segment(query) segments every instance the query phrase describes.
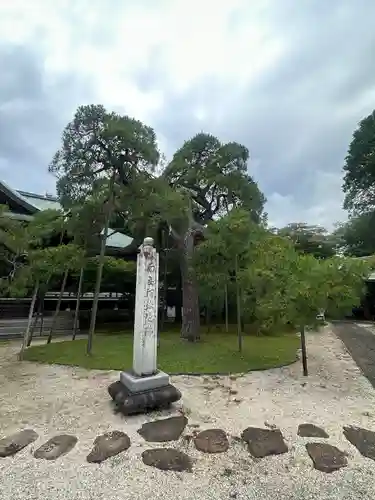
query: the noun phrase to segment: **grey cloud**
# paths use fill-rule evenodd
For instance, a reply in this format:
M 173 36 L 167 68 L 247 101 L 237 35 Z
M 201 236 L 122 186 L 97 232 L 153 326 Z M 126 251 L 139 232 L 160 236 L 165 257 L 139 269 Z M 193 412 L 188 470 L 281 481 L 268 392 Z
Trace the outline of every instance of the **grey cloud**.
M 331 223 L 338 217 L 342 217 L 341 169 L 352 132 L 361 118 L 372 111 L 373 102 L 363 103 L 363 96 L 375 86 L 375 33 L 373 26 L 375 3 L 371 0 L 333 0 L 329 1 L 305 0 L 271 0 L 263 15 L 268 25 L 284 44 L 284 52 L 267 72 L 252 81 L 243 92 L 211 78 L 202 79 L 182 94 L 175 93 L 163 70 L 162 48 L 155 45 L 146 69 L 135 74 L 135 81 L 141 90 L 157 89 L 164 92 L 165 106 L 153 116 L 150 123 L 159 135 L 166 139 L 168 156 L 190 136 L 202 130 L 216 134 L 224 140 L 235 140 L 243 143 L 251 150 L 250 170 L 269 199 L 270 216 L 279 222 L 312 217 L 311 222 Z M 24 189 L 44 190 L 54 180 L 47 181 L 45 175 L 48 163 L 59 142 L 61 131 L 77 105 L 91 99 L 91 86 L 78 75 L 65 75 L 51 87 L 45 87 L 42 61 L 44 55 L 36 40 L 32 47 L 0 47 L 0 169 L 7 182 Z M 110 46 L 113 34 L 118 29 L 118 19 L 105 0 L 97 0 L 89 5 L 99 14 L 89 28 L 80 22 L 89 3 L 77 4 L 73 10 L 62 13 L 71 25 L 71 46 L 83 40 L 93 45 Z M 230 18 L 232 30 L 240 23 L 251 23 L 245 11 L 239 11 Z M 202 106 L 208 111 L 207 119 L 198 120 L 193 111 Z M 118 8 L 127 9 L 130 3 L 116 0 Z
M 373 102 L 364 107 L 360 100 L 368 90 L 375 89 L 375 32 L 372 27 L 375 16 L 375 4 L 370 0 L 321 2 L 310 0 L 297 2 L 290 0 L 286 2 L 274 2 L 272 23 L 285 44 L 285 51 L 272 68 L 255 81 L 243 92 L 233 96 L 229 105 L 225 105 L 228 90 L 206 80 L 183 96 L 167 95 L 165 109 L 155 117 L 155 127 L 178 146 L 185 137 L 202 128 L 218 135 L 224 139 L 238 140 L 248 146 L 255 161 L 249 167 L 268 197 L 275 193 L 294 202 L 294 212 L 320 214 L 319 218 L 332 223 L 334 217 L 342 217 L 340 181 L 331 182 L 332 191 L 322 190 L 322 184 L 327 182 L 324 174 L 332 174 L 340 179 L 342 167 L 352 132 L 361 118 L 372 111 Z M 208 121 L 200 122 L 192 116 L 192 109 L 203 100 L 209 111 Z M 318 210 L 319 205 L 327 207 L 325 214 Z M 222 110 L 222 117 L 215 118 L 218 108 Z
M 75 108 L 80 102 L 82 96 L 90 92 L 87 82 L 79 81 L 72 75 L 65 75 L 51 86 L 46 87 L 43 66 L 43 55 L 26 47 L 9 45 L 0 47 L 0 72 L 2 76 L 0 83 L 0 159 L 2 178 L 13 187 L 19 189 L 41 191 L 54 189 L 55 180 L 47 174 L 47 168 L 54 152 L 59 144 L 62 130 Z

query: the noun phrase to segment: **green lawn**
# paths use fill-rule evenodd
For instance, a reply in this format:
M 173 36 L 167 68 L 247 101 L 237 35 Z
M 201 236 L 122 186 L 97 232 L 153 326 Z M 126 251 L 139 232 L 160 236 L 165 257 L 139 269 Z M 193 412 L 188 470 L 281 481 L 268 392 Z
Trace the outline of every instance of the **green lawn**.
M 237 373 L 289 364 L 296 359 L 296 351 L 299 346 L 299 341 L 296 335 L 291 334 L 273 337 L 265 337 L 245 336 L 243 342 L 243 351 L 240 355 L 237 350 L 237 341 L 236 336 L 229 334 L 214 333 L 206 334 L 199 343 L 190 343 L 180 340 L 178 333 L 174 332 L 161 333 L 160 347 L 158 351 L 158 367 L 170 374 L 179 373 Z M 94 338 L 94 347 L 92 356 L 86 356 L 86 340 L 78 340 L 52 343 L 48 345 L 31 347 L 26 350 L 24 359 L 43 363 L 72 365 L 95 369 L 111 369 L 120 370 L 132 368 L 132 335 L 127 333 L 113 335 L 99 334 Z

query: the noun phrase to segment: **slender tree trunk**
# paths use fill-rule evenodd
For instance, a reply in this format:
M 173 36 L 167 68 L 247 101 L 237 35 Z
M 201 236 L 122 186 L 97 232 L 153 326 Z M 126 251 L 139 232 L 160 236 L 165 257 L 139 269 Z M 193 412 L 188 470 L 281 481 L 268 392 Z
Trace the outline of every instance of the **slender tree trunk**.
M 228 318 L 229 314 L 228 303 L 228 287 L 226 283 L 225 288 L 225 329 L 227 333 L 229 330 L 229 323 Z
M 235 259 L 235 271 L 236 289 L 236 293 L 237 315 L 237 324 L 238 344 L 238 348 L 239 352 L 242 352 L 242 327 L 241 306 L 241 296 L 238 278 L 238 257 L 236 254 Z
M 178 273 L 178 280 L 176 288 L 175 301 L 175 314 L 174 323 L 176 323 L 182 325 L 182 284 L 181 273 L 182 272 Z
M 106 244 L 108 236 L 110 219 L 112 211 L 115 173 L 113 173 L 109 183 L 107 211 L 105 221 L 104 231 L 101 240 L 101 245 L 97 273 L 95 289 L 92 306 L 87 346 L 86 354 L 90 355 L 92 351 L 94 333 L 95 331 L 98 306 L 102 277 L 105 255 Z
M 79 282 L 78 286 L 76 304 L 75 312 L 74 317 L 73 329 L 72 340 L 75 340 L 76 336 L 79 318 L 80 306 L 80 302 L 82 291 L 84 272 L 84 266 L 82 266 L 80 272 Z
M 43 293 L 42 297 L 41 308 L 42 306 L 41 313 L 41 320 L 39 332 L 39 336 L 41 337 L 43 332 L 44 320 L 45 305 L 44 302 L 45 297 L 45 293 Z
M 198 288 L 194 271 L 191 267 L 190 262 L 194 246 L 194 239 L 192 231 L 189 230 L 185 236 L 183 252 L 182 252 L 180 260 L 181 277 L 182 283 L 182 305 L 183 309 L 182 318 L 181 339 L 182 338 L 192 342 L 197 342 L 200 338 L 200 321 L 199 298 Z
M 24 333 L 22 345 L 18 357 L 21 361 L 23 358 L 23 354 L 26 347 L 28 343 L 29 334 L 31 326 L 38 292 L 39 285 L 38 282 L 35 286 L 30 306 L 28 318 L 28 321 L 26 329 Z
M 58 315 L 60 311 L 62 300 L 66 285 L 69 270 L 67 267 L 64 272 L 63 278 L 57 303 L 55 311 L 53 317 L 51 326 L 47 340 L 47 344 L 51 343 L 53 332 L 57 321 Z
M 39 293 L 38 292 L 37 299 L 39 294 L 39 300 L 38 309 L 34 319 L 34 321 L 30 330 L 27 342 L 27 347 L 29 347 L 31 345 L 33 337 L 34 331 L 36 327 L 38 321 L 38 317 L 39 319 L 41 315 L 41 302 Z
M 163 305 L 161 319 L 161 326 L 160 330 L 163 330 L 165 322 L 167 303 L 167 264 L 168 266 L 167 257 L 167 252 L 165 252 L 164 268 L 163 279 L 163 296 L 162 303 Z
M 303 374 L 304 376 L 308 376 L 307 357 L 306 344 L 305 331 L 305 327 L 306 326 L 302 325 L 300 330 L 301 342 L 302 360 L 303 370 Z

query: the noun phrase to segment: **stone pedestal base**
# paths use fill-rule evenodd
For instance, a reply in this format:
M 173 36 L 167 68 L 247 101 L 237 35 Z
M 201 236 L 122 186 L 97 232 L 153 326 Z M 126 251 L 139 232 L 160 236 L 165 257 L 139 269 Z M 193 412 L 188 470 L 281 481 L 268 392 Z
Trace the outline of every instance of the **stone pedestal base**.
M 108 388 L 108 391 L 111 397 L 115 402 L 120 412 L 125 415 L 129 415 L 138 413 L 142 413 L 160 408 L 168 407 L 172 403 L 178 401 L 182 396 L 180 392 L 177 388 L 170 384 L 160 387 L 150 389 L 139 392 L 132 392 L 120 381 L 112 383 Z
M 170 382 L 169 375 L 161 371 L 158 371 L 154 374 L 147 376 L 138 376 L 133 373 L 129 371 L 127 372 L 120 372 L 120 381 L 129 391 L 133 393 L 137 393 L 159 388 L 161 387 L 168 386 Z

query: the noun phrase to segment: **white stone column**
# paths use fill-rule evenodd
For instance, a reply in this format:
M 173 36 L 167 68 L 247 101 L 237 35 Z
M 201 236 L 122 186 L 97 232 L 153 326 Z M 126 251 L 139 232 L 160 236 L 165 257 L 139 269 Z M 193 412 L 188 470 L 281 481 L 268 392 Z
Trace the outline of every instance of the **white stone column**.
M 157 339 L 158 317 L 158 297 L 159 255 L 154 247 L 152 238 L 145 238 L 137 258 L 137 272 L 134 335 L 133 354 L 133 370 L 136 376 L 148 376 L 156 373 L 157 369 Z

